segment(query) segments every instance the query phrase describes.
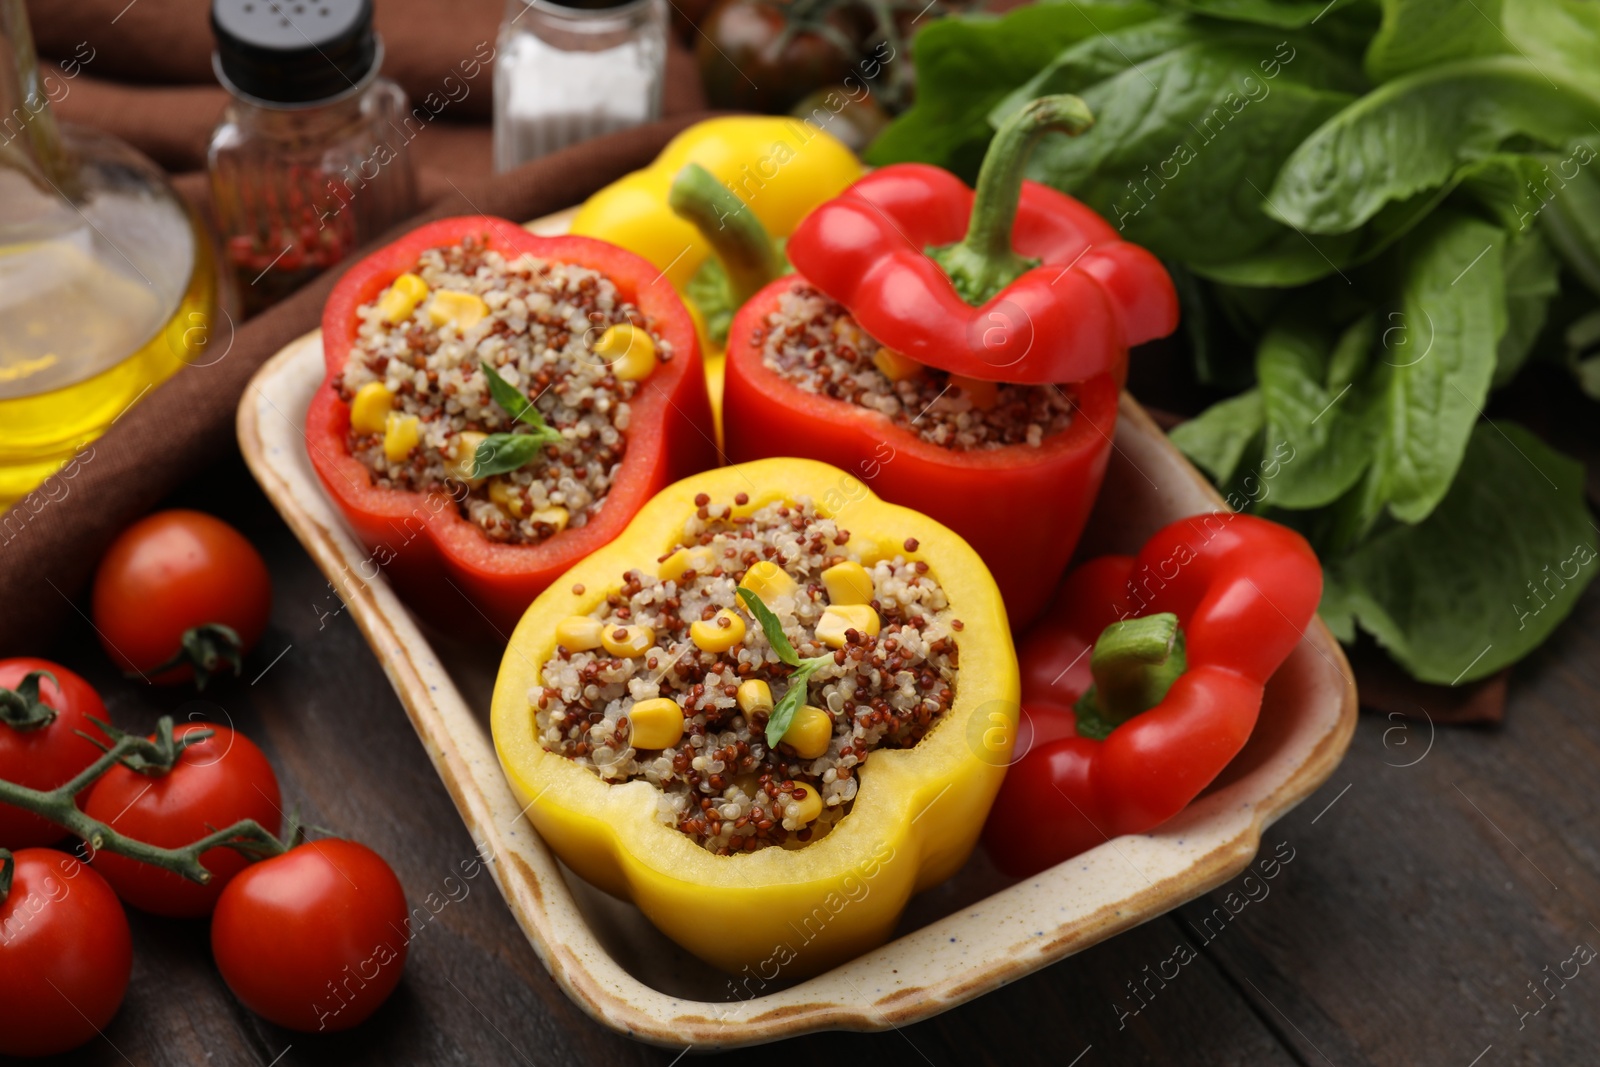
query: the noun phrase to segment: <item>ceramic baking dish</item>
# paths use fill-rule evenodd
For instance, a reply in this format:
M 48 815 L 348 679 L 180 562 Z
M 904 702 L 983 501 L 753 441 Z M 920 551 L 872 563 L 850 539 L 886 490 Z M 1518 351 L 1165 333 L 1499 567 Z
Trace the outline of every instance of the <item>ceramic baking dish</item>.
M 597 1021 L 645 1041 L 703 1049 L 749 1045 L 827 1028 L 872 1030 L 913 1023 L 988 992 L 1197 897 L 1240 873 L 1253 860 L 1264 829 L 1321 785 L 1344 755 L 1358 710 L 1351 673 L 1339 646 L 1318 620 L 1269 684 L 1258 728 L 1241 754 L 1201 798 L 1156 833 L 1119 838 L 1033 878 L 1014 883 L 998 874 L 979 850 L 953 880 L 912 900 L 892 942 L 807 981 L 751 987 L 712 970 L 660 935 L 633 906 L 606 896 L 561 867 L 523 817 L 500 768 L 489 731 L 489 698 L 501 650 L 461 643 L 419 624 L 380 576 L 368 580 L 367 554 L 328 503 L 307 459 L 303 427 L 307 406 L 324 373 L 320 339 L 313 333 L 287 346 L 260 369 L 240 402 L 237 431 L 245 458 L 271 500 L 338 592 L 381 662 L 470 833 L 493 863 L 496 881 L 528 939 L 557 982 Z M 1080 546 L 1080 555 L 1134 551 L 1154 530 L 1178 517 L 1225 507 L 1212 488 L 1176 450 L 1133 399 L 1125 394 L 1104 491 Z M 556 216 L 538 228 L 558 231 L 565 220 Z

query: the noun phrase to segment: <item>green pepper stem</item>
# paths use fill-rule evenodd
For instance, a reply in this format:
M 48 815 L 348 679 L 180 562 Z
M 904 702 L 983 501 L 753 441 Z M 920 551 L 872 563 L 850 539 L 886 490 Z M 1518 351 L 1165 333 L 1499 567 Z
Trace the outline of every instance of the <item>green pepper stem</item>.
M 171 758 L 171 721 L 164 717 L 157 736 L 167 743 L 118 732 L 112 745 L 93 763 L 68 782 L 50 791 L 34 790 L 0 778 L 0 801 L 40 816 L 84 840 L 93 852 L 106 851 L 168 870 L 200 884 L 210 882 L 211 874 L 200 862 L 201 855 L 215 847 L 227 846 L 256 859 L 282 854 L 287 849 L 280 840 L 254 820 L 243 820 L 178 849 L 161 848 L 124 836 L 105 823 L 88 815 L 77 806 L 75 797 L 120 761 L 136 767 L 157 767 Z M 180 744 L 195 736 L 190 733 Z
M 1095 682 L 1077 703 L 1079 735 L 1103 739 L 1114 727 L 1159 704 L 1188 665 L 1183 634 L 1175 614 L 1164 613 L 1116 622 L 1106 627 L 1094 644 L 1089 666 Z
M 1012 115 L 997 131 L 981 165 L 967 234 L 961 242 L 927 250 L 930 255 L 950 277 L 959 295 L 969 304 L 981 305 L 1039 262 L 1016 253 L 1011 238 L 1019 205 L 1024 169 L 1036 143 L 1048 131 L 1060 131 L 1075 136 L 1092 127 L 1094 119 L 1086 104 L 1077 96 L 1062 94 L 1037 98 Z
M 12 851 L 0 848 L 0 905 L 3 905 L 9 896 L 14 876 L 14 860 Z
M 770 236 L 752 210 L 701 164 L 689 163 L 675 178 L 669 194 L 669 204 L 674 213 L 694 225 L 713 250 L 726 271 L 732 307 L 739 307 L 760 289 L 784 272 L 784 263 Z

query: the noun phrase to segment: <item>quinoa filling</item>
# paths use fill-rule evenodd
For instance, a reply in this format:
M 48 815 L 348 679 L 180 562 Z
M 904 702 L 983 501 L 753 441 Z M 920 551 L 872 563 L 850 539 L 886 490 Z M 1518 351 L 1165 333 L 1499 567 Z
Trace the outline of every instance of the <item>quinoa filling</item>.
M 1071 425 L 1076 405 L 1071 386 L 992 383 L 958 377 L 932 367 L 919 365 L 888 349 L 866 334 L 844 307 L 808 285 L 798 283 L 780 297 L 778 309 L 769 315 L 761 342 L 765 365 L 803 390 L 879 411 L 896 425 L 933 444 L 958 452 L 1020 445 L 1035 446 Z
M 511 260 L 471 236 L 460 243 L 423 252 L 414 267 L 374 301 L 360 308 L 357 338 L 338 384 L 341 397 L 351 404 L 350 450 L 381 487 L 449 492 L 462 515 L 495 541 L 532 544 L 585 524 L 601 509 L 626 450 L 631 401 L 644 377 L 671 354 L 666 345 L 646 332 L 641 314 L 605 276 L 584 267 L 523 255 Z M 526 432 L 528 419 L 518 420 L 492 398 L 485 362 L 531 404 L 553 435 L 518 468 L 475 478 L 477 449 L 489 435 Z M 616 336 L 632 339 L 630 360 L 611 356 Z
M 557 630 L 558 647 L 529 695 L 540 744 L 614 782 L 645 780 L 659 788 L 658 816 L 713 853 L 727 855 L 773 845 L 796 847 L 827 833 L 851 808 L 860 768 L 874 748 L 914 746 L 953 704 L 957 685 L 959 622 L 925 562 L 908 559 L 918 545 L 908 538 L 904 554 L 868 561 L 852 547 L 850 533 L 817 512 L 807 498 L 749 510 L 745 493 L 719 506 L 702 493 L 676 547 L 660 559 L 660 578 L 633 568 L 596 611 L 564 620 Z M 797 670 L 784 662 L 737 590 L 760 597 L 798 657 L 814 660 L 790 723 L 775 747 L 768 745 L 769 719 L 785 704 Z

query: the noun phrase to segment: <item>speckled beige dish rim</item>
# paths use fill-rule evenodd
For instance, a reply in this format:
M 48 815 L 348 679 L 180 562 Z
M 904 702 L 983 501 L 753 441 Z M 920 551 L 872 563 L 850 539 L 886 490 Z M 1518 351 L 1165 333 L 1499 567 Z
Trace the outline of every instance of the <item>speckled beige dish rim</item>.
M 322 376 L 321 341 L 315 332 L 290 344 L 261 367 L 239 404 L 238 435 L 244 456 L 266 493 L 345 602 L 381 663 L 477 845 L 498 860 L 492 867 L 506 901 L 551 975 L 578 1004 L 604 1025 L 651 1043 L 709 1049 L 755 1044 L 823 1029 L 877 1030 L 912 1023 L 973 999 L 1195 898 L 1244 871 L 1259 849 L 1263 830 L 1326 781 L 1348 746 L 1357 713 L 1356 693 L 1341 648 L 1318 621 L 1270 685 L 1262 722 L 1272 721 L 1271 739 L 1246 749 L 1251 767 L 1209 792 L 1158 833 L 1120 838 L 918 928 L 823 975 L 765 995 L 727 1002 L 686 999 L 657 990 L 623 968 L 586 921 L 556 861 L 520 814 L 497 760 L 485 717 L 475 715 L 429 642 L 384 580 L 364 578 L 366 554 L 327 500 L 305 457 L 305 407 Z M 1120 544 L 1095 545 L 1093 528 L 1084 547 L 1131 549 L 1158 526 L 1182 515 L 1223 508 L 1223 503 L 1130 397 L 1124 396 L 1103 507 L 1115 513 L 1103 524 Z

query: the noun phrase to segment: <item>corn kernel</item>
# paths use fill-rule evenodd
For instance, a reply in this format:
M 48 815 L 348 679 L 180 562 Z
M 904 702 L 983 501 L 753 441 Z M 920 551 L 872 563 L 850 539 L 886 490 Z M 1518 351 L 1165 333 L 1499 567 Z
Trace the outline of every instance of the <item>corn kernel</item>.
M 693 546 L 679 549 L 658 565 L 658 577 L 664 581 L 679 581 L 688 570 L 693 570 L 698 574 L 707 574 L 717 566 L 715 550 L 708 546 Z
M 845 561 L 823 570 L 821 577 L 831 603 L 838 605 L 869 604 L 874 594 L 874 584 L 871 575 L 861 564 L 853 561 Z
M 369 382 L 356 391 L 356 395 L 350 398 L 350 428 L 357 433 L 382 433 L 390 412 L 394 410 L 394 394 L 381 382 Z
M 793 594 L 797 587 L 795 580 L 778 565 L 770 561 L 759 561 L 750 567 L 745 573 L 740 582 L 740 587 L 749 590 L 770 607 L 778 597 Z
M 781 740 L 795 751 L 796 755 L 803 759 L 815 759 L 827 753 L 833 734 L 833 723 L 827 712 L 814 706 L 806 705 L 797 709 Z
M 975 408 L 986 411 L 991 409 L 996 405 L 998 385 L 994 382 L 952 375 L 949 383 L 961 390 L 962 394 L 968 397 Z
M 804 791 L 805 797 L 791 801 L 791 805 L 798 805 L 799 811 L 792 816 L 800 824 L 808 824 L 814 821 L 822 812 L 823 804 L 818 785 L 807 783 L 796 783 L 796 792 Z
M 533 522 L 545 524 L 554 527 L 556 533 L 564 531 L 569 521 L 570 515 L 566 508 L 558 506 L 553 506 L 533 511 L 530 517 Z
M 463 431 L 457 435 L 451 462 L 447 465 L 448 473 L 474 487 L 482 483 L 483 479 L 473 477 L 476 461 L 477 447 L 488 437 L 484 433 L 473 431 Z
M 417 416 L 391 411 L 385 418 L 383 443 L 386 458 L 392 463 L 404 462 L 420 442 L 420 423 Z
M 433 325 L 442 326 L 452 323 L 463 333 L 470 329 L 488 315 L 488 307 L 482 298 L 474 294 L 451 290 L 440 290 L 434 294 L 428 305 L 428 316 Z
M 684 734 L 684 710 L 671 698 L 654 698 L 635 702 L 628 715 L 631 726 L 631 745 L 637 749 L 664 749 L 676 744 Z
M 892 382 L 904 380 L 920 373 L 923 366 L 898 352 L 888 348 L 880 348 L 873 358 L 874 365 Z
M 642 656 L 654 643 L 655 638 L 652 630 L 648 627 L 638 625 L 618 626 L 609 623 L 602 630 L 602 644 L 606 651 L 615 656 L 630 658 Z
M 504 478 L 497 475 L 489 481 L 488 494 L 492 502 L 513 519 L 521 519 L 527 516 L 529 510 L 527 502 L 521 491 Z
M 746 625 L 740 616 L 724 608 L 712 620 L 699 620 L 690 625 L 691 640 L 701 650 L 714 653 L 724 652 L 742 643 L 746 633 Z
M 736 696 L 737 705 L 747 719 L 759 712 L 769 714 L 774 710 L 775 705 L 769 684 L 764 680 L 750 679 L 740 683 L 737 689 Z
M 428 293 L 428 285 L 415 273 L 405 273 L 400 275 L 382 295 L 376 306 L 382 318 L 390 324 L 396 324 L 410 317 L 416 307 Z
M 588 616 L 575 615 L 565 618 L 556 625 L 555 634 L 559 646 L 572 651 L 587 651 L 601 647 L 604 623 Z
M 868 604 L 847 604 L 843 605 L 832 605 L 825 610 L 814 631 L 817 639 L 830 648 L 843 648 L 847 645 L 846 632 L 852 629 L 866 635 L 876 637 L 881 629 L 878 613 Z
M 607 328 L 595 344 L 594 352 L 610 366 L 615 377 L 623 381 L 637 381 L 650 377 L 657 365 L 656 345 L 644 330 L 637 329 L 630 323 L 620 323 Z

